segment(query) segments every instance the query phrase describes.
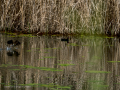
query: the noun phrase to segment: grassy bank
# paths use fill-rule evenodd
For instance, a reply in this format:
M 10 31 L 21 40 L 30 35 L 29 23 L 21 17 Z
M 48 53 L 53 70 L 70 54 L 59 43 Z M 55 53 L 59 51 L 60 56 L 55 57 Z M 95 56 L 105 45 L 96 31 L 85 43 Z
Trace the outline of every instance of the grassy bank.
M 82 0 L 36 0 L 1 0 L 0 3 L 0 11 L 1 11 L 0 15 L 1 19 L 0 24 L 0 30 L 7 31 L 7 30 L 12 32 L 13 31 L 30 33 L 34 33 L 38 34 L 47 33 L 52 34 L 54 33 L 61 34 L 81 33 L 98 34 L 103 34 L 104 32 L 109 33 L 107 32 L 113 33 L 114 30 L 112 29 L 116 29 L 117 33 L 119 32 L 118 29 L 118 20 L 119 14 L 118 16 L 119 11 L 118 6 L 118 1 L 108 0 L 86 0 L 88 1 Z

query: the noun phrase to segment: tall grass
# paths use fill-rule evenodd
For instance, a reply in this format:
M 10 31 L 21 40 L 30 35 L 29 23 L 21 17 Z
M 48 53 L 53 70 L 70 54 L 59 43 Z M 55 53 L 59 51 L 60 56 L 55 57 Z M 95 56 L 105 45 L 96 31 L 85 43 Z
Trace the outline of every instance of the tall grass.
M 107 0 L 1 0 L 0 3 L 0 8 L 1 12 L 0 15 L 1 19 L 0 24 L 0 29 L 3 30 L 13 30 L 29 32 L 34 32 L 38 33 L 38 34 L 42 32 L 57 33 L 76 33 L 74 32 L 82 33 L 86 33 L 95 34 L 95 33 L 99 34 L 104 33 L 105 25 L 108 27 L 109 23 L 106 24 L 107 21 L 110 21 L 106 17 L 109 13 L 108 7 L 109 3 L 112 0 L 105 1 Z M 115 8 L 111 7 L 114 9 L 119 11 L 117 7 L 117 2 L 114 3 L 116 3 Z
M 119 6 L 119 0 L 108 0 L 107 3 L 107 11 L 105 12 L 106 16 L 105 21 L 105 29 L 107 34 L 119 34 L 120 30 L 119 32 L 119 9 L 120 11 Z

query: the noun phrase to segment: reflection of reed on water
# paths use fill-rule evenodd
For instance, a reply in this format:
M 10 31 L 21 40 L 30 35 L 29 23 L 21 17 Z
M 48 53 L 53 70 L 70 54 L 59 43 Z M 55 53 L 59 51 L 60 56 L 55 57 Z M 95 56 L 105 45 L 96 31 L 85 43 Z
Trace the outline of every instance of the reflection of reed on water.
M 17 50 L 17 49 L 19 49 L 14 46 L 19 46 L 21 44 L 18 40 L 12 41 L 14 40 L 8 40 L 7 43 L 9 45 L 11 45 L 7 47 L 7 55 L 10 56 L 14 56 L 12 55 L 19 56 L 20 55 Z
M 9 65 L 8 69 L 0 70 L 1 74 L 1 76 L 5 76 L 4 77 L 0 79 L 1 83 L 10 82 L 14 82 L 13 85 L 26 84 L 24 85 L 32 84 L 30 83 L 37 85 L 41 84 L 39 83 L 48 85 L 50 83 L 56 83 L 61 86 L 68 86 L 72 85 L 70 90 L 89 90 L 86 88 L 90 88 L 88 89 L 91 90 L 93 84 L 91 82 L 89 85 L 89 81 L 100 81 L 100 84 L 102 80 L 106 82 L 106 84 L 110 86 L 114 85 L 114 83 L 119 83 L 119 76 L 115 77 L 115 75 L 120 75 L 119 70 L 118 72 L 119 65 L 120 67 L 119 63 L 112 63 L 106 61 L 120 60 L 119 59 L 119 51 L 120 51 L 119 47 L 120 45 L 116 42 L 118 41 L 113 41 L 113 38 L 109 41 L 103 38 L 93 37 L 87 37 L 83 38 L 83 37 L 76 39 L 73 38 L 69 41 L 71 42 L 68 46 L 66 39 L 68 38 L 62 38 L 65 42 L 65 43 L 58 41 L 55 37 L 53 38 L 43 36 L 43 37 L 22 38 L 22 43 L 23 43 L 16 51 L 20 52 L 20 55 L 16 52 L 13 53 L 9 51 L 8 54 L 14 57 L 8 57 L 6 54 L 7 50 L 4 50 L 0 57 L 1 66 L 6 66 L 3 64 L 9 64 L 10 62 L 10 67 Z M 88 73 L 84 71 L 94 71 L 92 70 L 99 71 L 108 71 L 115 72 L 114 74 L 94 73 Z M 40 90 L 49 90 L 44 87 L 40 87 Z M 14 58 L 15 53 L 20 57 Z M 9 70 L 16 72 L 14 74 Z M 5 40 L 3 37 L 0 41 Z M 58 69 L 62 71 L 54 71 Z M 116 81 L 111 81 L 111 79 L 113 79 Z M 116 88 L 119 84 L 115 86 Z M 112 46 L 112 45 L 116 45 L 117 46 Z M 17 80 L 17 82 L 13 81 Z M 31 90 L 33 90 L 32 87 Z M 115 54 L 112 53 L 114 52 Z

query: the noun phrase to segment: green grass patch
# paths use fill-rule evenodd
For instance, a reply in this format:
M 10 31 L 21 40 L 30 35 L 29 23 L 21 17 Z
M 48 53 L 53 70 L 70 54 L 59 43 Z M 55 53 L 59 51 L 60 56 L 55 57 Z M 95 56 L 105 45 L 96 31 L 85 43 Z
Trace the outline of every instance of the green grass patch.
M 110 37 L 106 36 L 105 38 L 113 38 L 115 37 Z
M 120 61 L 107 61 L 113 63 L 120 62 Z
M 93 56 L 92 59 L 101 59 L 101 57 L 97 56 Z
M 53 35 L 51 36 L 55 36 L 57 35 Z
M 6 84 L 4 83 L 0 83 L 1 84 Z
M 60 89 L 64 90 L 67 89 L 71 89 L 71 87 L 69 86 L 62 86 L 51 83 L 49 84 L 44 84 L 34 83 L 30 83 L 28 84 L 17 84 L 20 86 L 26 86 L 39 87 L 44 87 L 49 88 L 54 90 L 57 89 L 57 90 Z
M 120 84 L 120 83 L 114 83 L 116 84 Z
M 46 87 L 52 89 L 58 88 L 57 89 L 59 88 L 60 89 L 71 89 L 71 87 L 69 86 L 64 86 L 56 85 L 52 83 L 48 84 L 44 84 L 34 83 L 30 83 L 28 84 L 17 84 L 20 86 L 26 86 L 39 87 Z
M 2 64 L 0 67 L 8 67 L 10 65 L 8 64 Z
M 27 52 L 31 52 L 31 50 L 27 50 Z
M 17 37 L 15 36 L 7 36 L 10 37 Z
M 76 65 L 74 64 L 59 64 L 58 65 L 63 66 L 67 66 Z
M 43 67 L 39 70 L 50 71 L 64 71 L 59 69 L 53 68 L 49 68 Z
M 26 65 L 19 65 L 22 67 L 34 69 L 37 69 L 47 71 L 64 71 L 56 68 L 52 68 L 42 67 L 37 67 Z

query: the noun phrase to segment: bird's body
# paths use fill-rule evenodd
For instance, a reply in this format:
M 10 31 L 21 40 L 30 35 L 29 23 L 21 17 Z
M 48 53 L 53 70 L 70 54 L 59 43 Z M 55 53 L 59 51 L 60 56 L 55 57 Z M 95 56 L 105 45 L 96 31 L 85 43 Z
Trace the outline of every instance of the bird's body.
M 13 44 L 13 40 L 10 40 L 6 42 L 8 43 L 6 44 L 10 44 L 8 45 Z
M 61 41 L 67 41 L 65 42 L 69 43 L 69 38 L 64 39 L 66 38 L 62 38 Z
M 8 40 L 7 43 L 9 46 L 6 46 L 8 47 L 4 49 L 7 50 L 7 55 L 9 56 L 13 56 L 13 55 L 17 56 L 21 55 L 17 52 L 18 47 L 15 46 L 19 46 L 21 44 L 18 40 L 14 41 L 12 40 Z
M 14 43 L 14 46 L 17 46 L 21 44 L 17 39 Z
M 21 44 L 18 40 L 17 40 L 13 42 L 13 40 L 8 40 L 7 43 L 8 45 L 17 46 Z

